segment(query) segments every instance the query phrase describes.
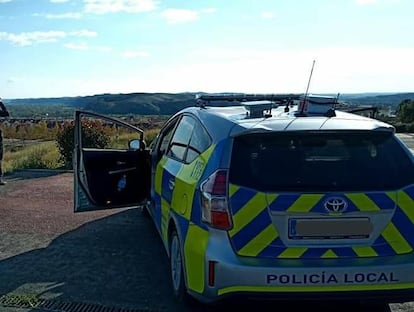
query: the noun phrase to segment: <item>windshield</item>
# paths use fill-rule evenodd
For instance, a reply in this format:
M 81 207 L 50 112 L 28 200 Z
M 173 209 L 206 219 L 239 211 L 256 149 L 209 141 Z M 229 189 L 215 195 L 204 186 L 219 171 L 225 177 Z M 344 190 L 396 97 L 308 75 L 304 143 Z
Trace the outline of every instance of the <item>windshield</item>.
M 356 132 L 320 132 L 306 132 L 262 134 L 251 134 L 235 138 L 232 156 L 230 174 L 230 181 L 235 184 L 269 192 L 288 191 L 307 191 L 312 192 L 335 191 L 371 191 L 396 189 L 414 183 L 414 165 L 412 160 L 401 146 L 392 133 Z

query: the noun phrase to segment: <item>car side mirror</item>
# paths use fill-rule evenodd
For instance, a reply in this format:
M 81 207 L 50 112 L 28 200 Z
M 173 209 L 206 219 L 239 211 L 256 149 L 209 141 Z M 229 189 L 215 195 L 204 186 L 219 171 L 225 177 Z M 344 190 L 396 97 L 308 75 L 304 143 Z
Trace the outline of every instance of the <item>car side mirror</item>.
M 141 147 L 141 141 L 138 139 L 133 139 L 135 140 L 131 140 L 128 142 L 128 146 L 130 150 L 139 150 Z

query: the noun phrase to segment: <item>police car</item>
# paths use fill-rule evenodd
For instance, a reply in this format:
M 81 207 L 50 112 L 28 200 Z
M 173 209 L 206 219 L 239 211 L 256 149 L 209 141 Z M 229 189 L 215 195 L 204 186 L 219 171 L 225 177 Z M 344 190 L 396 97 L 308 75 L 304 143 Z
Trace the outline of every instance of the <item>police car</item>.
M 193 297 L 202 302 L 215 302 L 231 296 L 311 299 L 315 298 L 332 299 L 372 300 L 377 303 L 412 301 L 414 292 L 414 163 L 412 153 L 396 135 L 394 127 L 378 120 L 338 109 L 336 99 L 310 95 L 205 95 L 199 96 L 194 107 L 186 108 L 170 117 L 149 147 L 145 147 L 143 131 L 123 121 L 89 112 L 77 111 L 75 115 L 75 212 L 121 207 L 143 207 L 151 217 L 159 233 L 171 263 L 172 288 L 179 299 Z M 132 132 L 123 148 L 99 148 L 88 145 L 82 137 L 83 119 L 98 118 Z M 117 132 L 116 138 L 122 137 L 124 132 Z

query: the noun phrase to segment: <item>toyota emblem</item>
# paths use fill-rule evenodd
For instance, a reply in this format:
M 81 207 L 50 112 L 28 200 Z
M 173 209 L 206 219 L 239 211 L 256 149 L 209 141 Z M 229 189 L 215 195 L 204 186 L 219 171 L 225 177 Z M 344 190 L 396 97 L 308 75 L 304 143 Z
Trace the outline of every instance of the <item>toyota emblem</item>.
M 348 205 L 346 200 L 344 198 L 338 197 L 331 197 L 327 199 L 324 204 L 325 209 L 330 212 L 344 212 L 346 209 Z

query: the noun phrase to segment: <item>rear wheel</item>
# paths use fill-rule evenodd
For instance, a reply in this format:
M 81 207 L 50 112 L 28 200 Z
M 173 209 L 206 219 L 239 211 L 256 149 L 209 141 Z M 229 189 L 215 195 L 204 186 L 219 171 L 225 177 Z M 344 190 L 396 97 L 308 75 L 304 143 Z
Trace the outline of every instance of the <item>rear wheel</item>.
M 188 298 L 187 290 L 185 284 L 185 280 L 183 267 L 182 254 L 179 238 L 177 232 L 174 230 L 171 235 L 170 246 L 170 266 L 172 281 L 173 290 L 175 295 L 179 301 L 184 301 Z

